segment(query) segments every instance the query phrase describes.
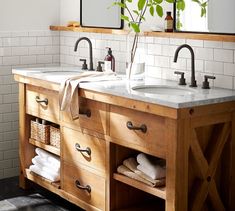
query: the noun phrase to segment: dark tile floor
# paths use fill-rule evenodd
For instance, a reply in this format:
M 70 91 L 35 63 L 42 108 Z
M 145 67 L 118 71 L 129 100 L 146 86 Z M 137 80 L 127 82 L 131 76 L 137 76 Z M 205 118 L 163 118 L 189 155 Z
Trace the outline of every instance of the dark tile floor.
M 33 185 L 32 189 L 28 190 L 24 190 L 19 188 L 18 183 L 18 177 L 9 178 L 0 180 L 0 211 L 17 211 L 15 210 L 22 211 L 83 211 L 80 208 L 72 204 L 58 196 L 36 185 Z

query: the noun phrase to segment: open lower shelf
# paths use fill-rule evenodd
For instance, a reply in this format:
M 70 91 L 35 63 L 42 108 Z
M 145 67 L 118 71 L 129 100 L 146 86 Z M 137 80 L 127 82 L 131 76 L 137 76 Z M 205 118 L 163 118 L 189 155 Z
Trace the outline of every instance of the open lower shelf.
M 116 173 L 114 173 L 113 176 L 114 179 L 118 181 L 122 182 L 133 187 L 148 193 L 156 196 L 163 199 L 166 199 L 166 194 L 165 187 L 152 187 L 148 186 L 145 184 L 130 178 L 129 178 L 126 176 Z
M 144 205 L 133 206 L 135 207 L 130 207 L 122 209 L 117 209 L 114 211 L 165 211 L 165 207 L 164 204 L 142 204 Z
M 28 179 L 47 189 L 53 192 L 58 194 L 60 191 L 60 182 L 53 182 L 45 178 L 40 176 L 33 172 L 28 169 L 24 170 L 26 171 L 26 175 L 27 179 Z
M 29 143 L 40 148 L 41 148 L 54 154 L 60 156 L 60 149 L 57 148 L 53 146 L 45 144 L 39 141 L 34 140 L 36 139 L 31 139 L 30 137 L 29 142 Z

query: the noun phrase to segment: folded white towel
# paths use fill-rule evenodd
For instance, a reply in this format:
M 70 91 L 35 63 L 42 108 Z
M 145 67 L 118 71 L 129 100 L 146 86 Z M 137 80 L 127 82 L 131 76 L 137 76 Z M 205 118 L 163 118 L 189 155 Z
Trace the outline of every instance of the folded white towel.
M 42 158 L 38 155 L 36 156 L 32 159 L 32 163 L 33 161 L 35 162 L 42 166 L 44 166 L 54 171 L 55 172 L 59 172 L 60 170 L 60 166 L 56 165 L 55 165 L 47 160 L 43 158 Z
M 31 171 L 49 180 L 53 182 L 59 181 L 60 179 L 60 174 L 51 174 L 45 171 L 44 171 L 37 166 L 35 165 L 31 165 L 29 168 Z
M 159 165 L 155 165 L 155 167 L 150 169 L 151 168 L 147 168 L 147 167 L 142 165 L 138 165 L 137 168 L 138 169 L 150 177 L 155 180 L 158 179 L 160 179 L 166 177 L 166 169 L 162 167 Z
M 153 179 L 157 179 L 162 178 L 166 176 L 165 161 L 165 160 L 157 158 L 147 155 L 143 153 L 141 153 L 137 155 L 137 161 L 140 165 L 136 166 L 138 167 L 136 168 L 143 172 L 147 175 L 151 177 Z
M 79 83 L 85 82 L 114 80 L 119 80 L 115 73 L 111 72 L 96 72 L 92 71 L 94 72 L 85 72 L 80 74 L 80 75 L 69 78 L 62 82 L 60 86 L 59 95 L 59 99 L 60 109 L 65 111 L 68 107 L 70 110 L 70 114 L 71 112 L 72 119 L 77 119 L 79 116 L 79 106 L 78 89 Z
M 152 179 L 152 178 L 147 175 L 143 172 L 137 169 L 138 163 L 137 163 L 135 158 L 131 157 L 127 159 L 126 158 L 123 162 L 124 167 L 125 166 L 133 172 L 142 178 L 150 182 L 155 186 L 157 183 L 158 185 L 159 180 Z
M 38 155 L 52 165 L 53 165 L 57 168 L 61 167 L 60 166 L 60 159 L 59 157 L 48 152 L 40 148 L 36 148 L 35 151 L 37 155 Z
M 37 156 L 33 158 L 32 161 L 33 164 L 41 168 L 42 170 L 52 174 L 56 174 L 60 173 L 60 168 L 54 168 L 54 166 L 50 165 L 49 166 L 46 162 L 42 161 L 42 159 L 38 156 Z

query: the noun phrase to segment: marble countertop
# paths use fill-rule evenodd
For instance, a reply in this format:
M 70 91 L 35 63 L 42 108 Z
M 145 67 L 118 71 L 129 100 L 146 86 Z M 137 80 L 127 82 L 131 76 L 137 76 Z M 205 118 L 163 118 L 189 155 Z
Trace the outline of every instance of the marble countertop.
M 169 107 L 176 108 L 184 108 L 202 105 L 206 105 L 211 104 L 231 101 L 235 101 L 235 90 L 224 89 L 220 88 L 202 89 L 200 86 L 196 88 L 191 88 L 187 86 L 180 86 L 174 81 L 170 81 L 161 79 L 145 78 L 145 80 L 134 80 L 130 81 L 125 79 L 125 77 L 120 75 L 117 80 L 84 83 L 80 83 L 79 87 L 85 89 L 103 93 L 110 94 L 127 98 L 141 101 L 149 103 L 157 104 Z M 42 68 L 25 68 L 13 69 L 12 72 L 14 74 L 48 81 L 59 84 L 67 78 L 80 74 L 82 71 L 77 67 L 44 67 Z M 165 94 L 147 93 L 142 92 L 131 89 L 136 86 L 141 86 L 143 85 L 152 85 L 161 87 L 172 88 L 173 91 L 179 89 L 179 92 L 182 88 L 182 94 L 180 93 L 176 94 L 172 93 Z

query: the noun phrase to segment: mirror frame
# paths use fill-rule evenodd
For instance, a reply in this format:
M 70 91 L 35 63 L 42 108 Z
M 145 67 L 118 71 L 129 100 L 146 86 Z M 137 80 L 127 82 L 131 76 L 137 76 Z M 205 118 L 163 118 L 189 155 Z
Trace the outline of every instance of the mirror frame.
M 211 34 L 224 35 L 229 35 L 233 36 L 235 35 L 235 31 L 234 33 L 218 32 L 211 32 L 195 31 L 185 31 L 177 30 L 176 27 L 176 2 L 174 2 L 173 7 L 173 24 L 174 32 L 181 33 L 189 33 L 204 34 L 209 34 L 207 35 Z
M 82 27 L 89 28 L 98 28 L 113 29 L 120 29 L 120 30 L 124 28 L 124 21 L 120 18 L 121 20 L 120 25 L 121 26 L 116 28 L 114 27 L 108 27 L 102 26 L 104 27 L 100 26 L 84 26 L 82 23 L 82 1 L 86 1 L 84 0 L 80 0 L 80 23 Z M 121 13 L 122 15 L 124 14 L 124 10 L 123 8 L 119 8 L 121 9 Z M 123 2 L 123 0 L 120 1 Z

